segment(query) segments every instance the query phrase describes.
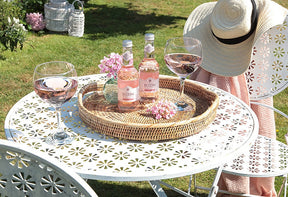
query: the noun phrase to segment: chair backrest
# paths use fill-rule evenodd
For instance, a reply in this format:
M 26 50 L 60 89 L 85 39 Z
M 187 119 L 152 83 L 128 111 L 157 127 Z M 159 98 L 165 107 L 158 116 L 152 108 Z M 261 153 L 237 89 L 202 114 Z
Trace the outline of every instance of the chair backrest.
M 97 197 L 96 193 L 93 190 L 78 174 L 68 168 L 63 166 L 58 162 L 48 156 L 45 158 L 39 153 L 34 149 L 15 142 L 0 139 L 0 196 L 4 197 L 8 196 L 19 197 L 33 196 L 37 197 L 54 196 L 76 196 Z
M 250 103 L 266 107 L 280 114 L 286 118 L 288 118 L 288 115 L 272 106 L 256 101 L 258 100 L 265 99 L 276 95 L 288 87 L 288 14 L 283 23 L 271 28 L 262 35 L 256 42 L 253 47 L 253 53 L 251 57 L 251 62 L 248 69 L 245 73 L 249 92 L 251 101 Z M 286 142 L 288 145 L 288 131 L 285 135 Z
M 288 15 L 283 24 L 276 26 L 271 28 L 260 37 L 256 42 L 253 48 L 253 52 L 250 65 L 248 69 L 245 73 L 247 81 L 251 100 L 259 100 L 267 98 L 273 96 L 277 94 L 283 90 L 288 86 Z

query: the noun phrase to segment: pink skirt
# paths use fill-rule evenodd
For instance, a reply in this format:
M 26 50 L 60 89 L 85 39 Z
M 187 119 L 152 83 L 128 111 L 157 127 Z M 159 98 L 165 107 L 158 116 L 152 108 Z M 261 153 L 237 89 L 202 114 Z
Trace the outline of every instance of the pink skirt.
M 220 180 L 218 184 L 219 188 L 225 190 L 238 193 L 244 193 L 263 196 L 277 196 L 274 187 L 274 177 L 264 178 L 254 178 L 244 177 L 222 173 Z M 243 100 L 246 104 L 250 105 L 249 93 L 248 92 L 245 74 L 233 77 L 226 77 L 217 75 L 210 73 L 203 69 L 199 68 L 197 71 L 190 76 L 190 79 L 208 84 L 217 87 L 226 91 Z M 274 114 L 273 110 L 267 108 L 252 104 L 251 107 L 257 116 L 259 121 L 259 134 L 275 139 L 276 137 L 275 123 L 274 118 Z M 273 97 L 257 101 L 265 104 L 273 106 Z M 234 196 L 232 195 L 218 194 L 218 196 Z

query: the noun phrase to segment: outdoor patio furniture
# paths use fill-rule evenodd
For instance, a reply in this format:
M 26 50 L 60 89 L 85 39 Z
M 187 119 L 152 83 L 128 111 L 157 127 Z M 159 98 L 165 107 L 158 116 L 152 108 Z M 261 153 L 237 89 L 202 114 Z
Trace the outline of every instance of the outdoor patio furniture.
M 82 178 L 69 168 L 65 167 L 56 161 L 51 157 L 43 157 L 43 153 L 19 143 L 5 140 L 0 140 L 0 196 L 11 196 L 15 197 L 32 196 L 39 196 L 43 197 L 48 196 L 68 196 L 66 197 L 76 196 L 97 197 L 96 193 L 93 190 Z
M 152 187 L 157 196 L 166 196 L 165 191 L 160 185 L 168 185 L 163 182 L 166 179 L 181 177 L 210 170 L 221 166 L 227 161 L 229 161 L 242 153 L 244 149 L 249 148 L 256 138 L 258 134 L 258 121 L 256 115 L 244 102 L 227 92 L 209 85 L 191 81 L 187 79 L 186 85 L 194 83 L 201 85 L 219 95 L 219 106 L 217 113 L 233 117 L 230 120 L 216 119 L 198 134 L 173 140 L 155 141 L 144 142 L 132 140 L 121 139 L 104 134 L 90 127 L 84 123 L 80 117 L 77 95 L 81 98 L 81 94 L 77 94 L 62 106 L 63 128 L 75 135 L 75 140 L 70 144 L 59 146 L 52 146 L 42 140 L 52 131 L 56 121 L 55 112 L 49 109 L 49 104 L 41 101 L 34 91 L 30 93 L 18 101 L 10 110 L 5 120 L 5 133 L 8 140 L 14 141 L 20 144 L 24 143 L 34 149 L 38 149 L 45 155 L 50 155 L 59 161 L 63 166 L 67 166 L 77 172 L 83 178 L 106 181 L 148 181 Z M 78 77 L 79 86 L 78 91 L 84 90 L 86 85 L 95 83 L 100 85 L 98 93 L 91 89 L 86 98 L 91 98 L 91 103 L 96 98 L 100 99 L 104 104 L 104 97 L 100 95 L 103 85 L 107 79 L 106 74 L 98 74 Z M 160 79 L 170 80 L 179 83 L 178 77 L 160 75 Z M 234 126 L 233 119 L 245 120 L 243 124 Z M 187 196 L 192 196 L 184 191 L 179 191 L 179 189 L 172 187 L 172 189 L 181 194 Z M 214 181 L 213 188 L 217 185 L 218 180 Z M 216 196 L 216 192 L 212 192 L 209 196 Z M 225 130 L 223 130 L 222 124 L 226 125 Z M 221 173 L 222 168 L 219 168 L 218 173 Z M 179 91 L 176 87 L 177 96 Z M 248 132 L 242 133 L 243 129 Z
M 272 106 L 261 103 L 259 100 L 268 98 L 276 95 L 287 88 L 288 84 L 287 54 L 288 49 L 285 37 L 288 35 L 288 30 L 287 26 L 288 22 L 288 15 L 283 25 L 276 26 L 265 32 L 255 44 L 253 48 L 253 54 L 251 64 L 246 72 L 246 77 L 251 100 L 251 104 L 259 105 L 263 107 L 266 107 L 280 114 L 288 119 L 288 115 Z M 278 196 L 284 191 L 284 196 L 286 196 L 287 185 L 288 161 L 288 146 L 280 141 L 259 135 L 256 140 L 249 150 L 239 156 L 239 157 L 224 165 L 223 172 L 236 175 L 250 177 L 269 177 L 282 176 L 284 177 L 282 186 L 278 192 Z M 231 192 L 218 190 L 219 192 L 242 196 L 254 196 L 250 194 L 236 194 Z M 204 187 L 197 186 L 195 179 L 194 180 L 196 189 L 208 189 Z M 286 136 L 285 134 L 287 144 L 287 133 Z

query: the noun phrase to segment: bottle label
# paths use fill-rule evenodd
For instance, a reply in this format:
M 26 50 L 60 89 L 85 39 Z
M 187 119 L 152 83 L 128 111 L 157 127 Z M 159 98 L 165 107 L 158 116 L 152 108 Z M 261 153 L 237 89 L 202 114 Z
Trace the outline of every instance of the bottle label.
M 131 86 L 127 86 L 123 88 L 119 88 L 118 91 L 118 100 L 120 101 L 129 102 L 133 102 L 139 100 L 140 96 L 139 98 L 139 86 L 138 86 L 135 88 L 129 87 Z
M 152 54 L 150 53 L 154 52 L 154 48 L 151 44 L 147 44 L 144 48 L 144 52 L 148 54 Z
M 123 57 L 123 61 L 126 62 L 132 63 L 130 62 L 133 61 L 133 53 L 129 52 L 131 51 L 127 51 L 121 56 Z
M 149 78 L 145 79 L 139 79 L 140 90 L 138 91 L 143 92 L 143 91 L 146 92 L 157 92 L 159 89 L 159 78 L 156 79 L 152 78 Z

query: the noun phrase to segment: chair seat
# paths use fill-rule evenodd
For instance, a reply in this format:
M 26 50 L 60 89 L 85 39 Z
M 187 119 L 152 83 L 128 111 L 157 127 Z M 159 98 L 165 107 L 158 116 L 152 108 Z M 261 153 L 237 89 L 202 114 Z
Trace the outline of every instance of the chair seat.
M 257 139 L 248 152 L 242 154 L 238 157 L 227 164 L 224 165 L 223 171 L 226 173 L 244 176 L 263 177 L 270 177 L 283 175 L 288 173 L 288 146 L 280 141 L 259 135 L 258 135 Z

